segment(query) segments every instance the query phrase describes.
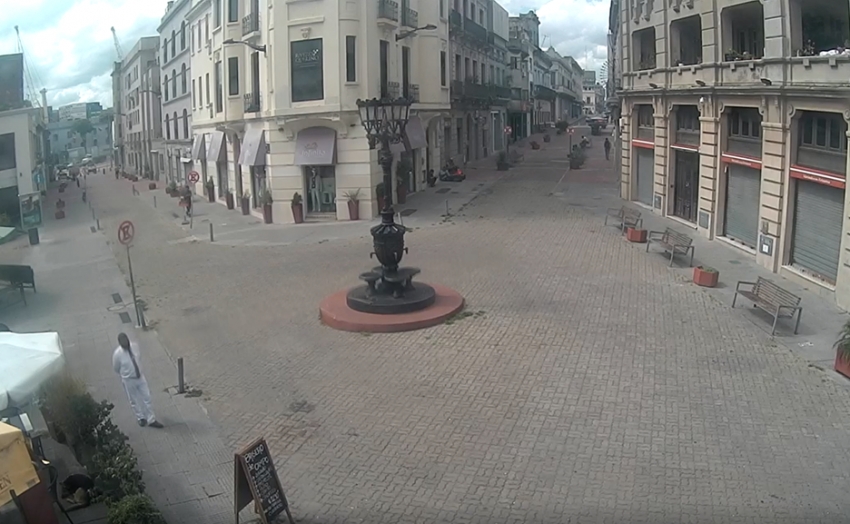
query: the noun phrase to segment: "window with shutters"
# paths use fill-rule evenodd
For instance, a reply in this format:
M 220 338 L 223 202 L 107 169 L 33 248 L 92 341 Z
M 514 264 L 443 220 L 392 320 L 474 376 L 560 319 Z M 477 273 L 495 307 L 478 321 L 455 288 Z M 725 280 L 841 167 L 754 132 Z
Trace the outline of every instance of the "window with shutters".
M 798 128 L 798 139 L 797 164 L 842 174 L 846 172 L 847 136 L 847 124 L 841 114 L 820 112 L 804 112 L 799 119 Z

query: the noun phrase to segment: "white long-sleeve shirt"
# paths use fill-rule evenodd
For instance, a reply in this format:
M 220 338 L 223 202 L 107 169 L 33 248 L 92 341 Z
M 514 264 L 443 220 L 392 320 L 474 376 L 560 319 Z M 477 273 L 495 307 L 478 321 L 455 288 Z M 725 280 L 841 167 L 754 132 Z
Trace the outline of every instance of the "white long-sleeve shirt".
M 113 369 L 123 379 L 136 379 L 136 373 L 131 356 L 120 346 L 115 349 L 113 356 Z M 138 351 L 131 347 L 130 352 L 131 350 L 139 368 L 139 378 L 143 377 L 140 359 Z

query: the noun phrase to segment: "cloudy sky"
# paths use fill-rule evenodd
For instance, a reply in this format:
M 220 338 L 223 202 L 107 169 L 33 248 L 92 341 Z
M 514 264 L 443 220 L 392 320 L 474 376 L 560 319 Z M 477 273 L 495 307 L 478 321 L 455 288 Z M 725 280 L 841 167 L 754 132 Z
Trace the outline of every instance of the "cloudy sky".
M 99 101 L 109 108 L 112 104 L 110 70 L 116 57 L 110 27 L 115 27 L 123 49 L 126 53 L 141 36 L 154 35 L 168 0 L 2 0 L 2 15 L 0 19 L 0 54 L 18 52 L 18 45 L 14 27 L 19 27 L 27 64 L 37 91 L 44 87 L 48 88 L 48 103 L 55 107 L 79 101 Z M 606 58 L 606 44 L 608 0 L 498 0 L 512 15 L 534 9 L 541 20 L 541 47 L 554 46 L 561 54 L 574 56 L 583 67 L 589 62 L 591 69 L 598 69 Z

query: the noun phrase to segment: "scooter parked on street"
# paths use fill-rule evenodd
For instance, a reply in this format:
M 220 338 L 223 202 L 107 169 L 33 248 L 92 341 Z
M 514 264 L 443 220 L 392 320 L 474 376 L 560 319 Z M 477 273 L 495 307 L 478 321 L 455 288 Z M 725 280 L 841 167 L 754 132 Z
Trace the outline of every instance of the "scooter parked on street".
M 460 182 L 466 179 L 462 169 L 455 165 L 451 159 L 450 159 L 446 165 L 442 168 L 439 174 L 439 181 L 456 182 Z

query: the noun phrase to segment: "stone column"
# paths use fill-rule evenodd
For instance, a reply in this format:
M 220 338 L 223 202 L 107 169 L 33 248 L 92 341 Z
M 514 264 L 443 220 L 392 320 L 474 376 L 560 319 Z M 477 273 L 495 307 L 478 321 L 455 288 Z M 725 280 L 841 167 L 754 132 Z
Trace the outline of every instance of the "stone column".
M 759 242 L 756 259 L 758 264 L 776 272 L 783 261 L 784 245 L 789 244 L 782 239 L 789 240 L 784 233 L 784 226 L 791 223 L 784 215 L 784 211 L 788 208 L 786 200 L 788 189 L 787 184 L 793 148 L 793 135 L 790 124 L 793 120 L 794 108 L 778 97 L 765 97 L 760 108 L 763 120 L 762 125 L 762 138 L 763 142 L 760 207 Z
M 670 170 L 674 168 L 669 163 L 669 110 L 666 100 L 661 97 L 653 97 L 655 157 L 653 211 L 664 216 L 669 215 L 669 196 L 672 190 L 673 177 L 670 176 Z M 660 195 L 661 200 L 659 209 L 656 201 Z
M 620 197 L 629 202 L 632 198 L 632 179 L 634 175 L 631 159 L 632 157 L 632 147 L 631 143 L 632 135 L 635 124 L 633 121 L 633 103 L 627 99 L 622 101 L 622 110 L 620 126 L 620 151 L 621 155 L 620 178 Z
M 713 97 L 703 97 L 698 105 L 700 112 L 700 169 L 699 205 L 697 221 L 698 229 L 700 234 L 710 239 L 714 239 L 714 226 L 716 219 L 718 192 L 720 141 L 721 134 L 719 113 Z
M 836 301 L 839 307 L 846 311 L 850 311 L 850 192 L 845 186 L 845 206 L 843 230 L 840 254 L 840 261 L 835 292 Z M 847 166 L 845 172 L 845 180 L 847 180 L 850 169 L 850 153 L 847 156 Z M 850 111 L 844 111 L 844 117 L 850 126 Z M 846 134 L 848 142 L 848 151 L 850 151 L 850 127 Z

